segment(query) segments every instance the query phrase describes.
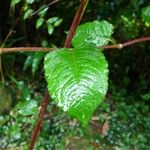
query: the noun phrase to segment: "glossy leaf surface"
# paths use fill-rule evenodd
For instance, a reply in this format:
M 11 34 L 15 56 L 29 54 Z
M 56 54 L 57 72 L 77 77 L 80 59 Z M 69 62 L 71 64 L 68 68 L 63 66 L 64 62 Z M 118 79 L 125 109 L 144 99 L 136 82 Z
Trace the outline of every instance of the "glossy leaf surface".
M 63 48 L 47 54 L 45 58 L 45 62 L 44 66 L 46 79 L 48 83 L 48 89 L 52 97 L 64 111 L 66 111 L 72 116 L 79 120 L 85 125 L 87 125 L 92 115 L 96 108 L 104 98 L 107 90 L 108 82 L 108 65 L 106 60 L 102 53 L 94 46 L 86 46 L 88 47 L 69 49 Z
M 113 25 L 106 21 L 100 21 L 102 22 L 96 21 L 92 22 L 89 22 L 79 26 L 77 29 L 77 30 L 72 41 L 72 45 L 75 47 L 82 47 L 80 46 L 84 47 L 84 45 L 91 44 L 95 44 L 97 46 L 107 45 L 110 40 L 110 36 L 112 35 L 113 31 Z

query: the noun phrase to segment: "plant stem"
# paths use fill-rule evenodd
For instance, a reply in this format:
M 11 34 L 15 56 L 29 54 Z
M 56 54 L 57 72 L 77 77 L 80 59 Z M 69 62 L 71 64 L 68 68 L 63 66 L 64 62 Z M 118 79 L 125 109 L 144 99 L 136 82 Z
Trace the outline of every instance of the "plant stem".
M 79 24 L 81 20 L 86 7 L 89 1 L 90 0 L 81 0 L 80 4 L 78 8 L 74 19 L 70 28 L 70 30 L 65 42 L 64 47 L 69 48 L 71 46 L 71 42 L 74 35 L 76 31 L 77 27 Z
M 47 8 L 59 1 L 60 0 L 55 0 L 51 2 L 46 5 L 43 5 L 45 6 L 36 11 L 31 14 L 30 17 L 36 15 L 37 14 L 46 8 Z
M 143 37 L 138 39 L 134 39 L 121 44 L 109 45 L 103 46 L 99 46 L 99 48 L 108 49 L 115 49 L 113 48 L 121 49 L 128 46 L 138 43 L 145 42 L 146 41 L 150 41 L 150 36 L 146 37 Z
M 8 33 L 3 43 L 2 44 L 2 48 L 0 48 L 0 72 L 2 83 L 6 82 L 5 81 L 3 73 L 2 62 L 2 58 L 1 53 L 2 55 L 2 50 L 1 50 L 5 45 L 6 42 L 12 34 L 13 32 L 14 27 L 16 26 L 18 22 L 23 11 L 23 10 L 22 8 L 19 14 L 19 15 L 15 21 L 14 25 L 12 27 Z
M 50 48 L 36 47 L 15 47 L 13 48 L 0 48 L 0 54 L 4 53 L 19 52 L 49 52 L 57 49 L 55 48 Z
M 39 133 L 40 133 L 41 128 L 42 124 L 43 118 L 45 114 L 49 100 L 49 95 L 50 94 L 46 93 L 44 98 L 43 99 L 41 104 L 41 108 L 39 114 L 38 120 L 33 132 L 31 139 L 31 141 L 30 145 L 29 150 L 33 150 L 35 143 Z
M 17 52 L 39 52 L 37 51 L 44 52 L 50 52 L 55 50 L 58 48 L 51 48 L 35 47 L 17 47 L 15 48 L 0 48 L 0 54 L 4 53 Z M 138 43 L 144 42 L 146 41 L 150 41 L 150 36 L 146 37 L 143 37 L 138 39 L 134 39 L 127 42 L 120 44 L 122 43 L 113 45 L 100 46 L 97 48 L 108 49 L 115 49 L 113 48 L 121 49 L 128 46 Z

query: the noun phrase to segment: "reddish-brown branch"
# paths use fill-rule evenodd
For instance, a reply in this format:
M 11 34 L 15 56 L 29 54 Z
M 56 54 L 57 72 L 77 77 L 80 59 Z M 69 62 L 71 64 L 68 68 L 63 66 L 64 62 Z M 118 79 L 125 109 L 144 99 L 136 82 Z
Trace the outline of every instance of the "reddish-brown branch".
M 44 52 L 48 52 L 56 50 L 56 48 L 50 48 L 34 47 L 17 47 L 15 48 L 0 48 L 0 54 L 2 53 L 17 52 L 39 52 L 37 51 Z M 143 42 L 148 41 L 150 41 L 150 36 L 148 37 L 143 37 L 138 39 L 134 39 L 130 41 L 120 44 L 112 45 L 100 46 L 97 48 L 108 49 L 113 49 L 115 48 L 120 49 L 134 44 Z
M 36 47 L 15 47 L 13 48 L 0 48 L 0 54 L 3 53 L 18 52 L 49 52 L 57 49 L 55 48 L 50 48 Z
M 116 45 L 110 45 L 102 46 L 98 46 L 98 48 L 107 49 L 112 49 L 117 48 L 118 49 L 119 48 L 119 44 L 114 44 Z M 121 43 L 120 45 L 122 45 Z
M 70 28 L 70 30 L 65 42 L 64 47 L 69 48 L 71 46 L 71 42 L 76 30 L 78 25 L 79 25 L 80 22 L 84 12 L 89 0 L 81 0 L 80 4 L 78 8 L 74 19 Z
M 36 125 L 33 131 L 32 138 L 31 136 L 31 141 L 30 145 L 29 150 L 33 150 L 35 143 L 39 133 L 40 133 L 41 128 L 44 115 L 46 111 L 48 103 L 49 98 L 49 94 L 47 93 L 46 93 L 44 98 L 43 99 L 41 104 L 41 108 L 39 114 L 38 120 Z
M 136 39 L 135 39 L 131 41 L 126 42 L 122 44 L 124 48 L 125 47 L 136 43 L 138 43 L 146 41 L 150 41 L 150 37 L 142 37 L 144 38 Z
M 150 36 L 146 37 L 143 37 L 138 39 L 134 39 L 124 43 L 120 44 L 113 45 L 99 46 L 99 48 L 107 49 L 111 49 L 116 48 L 121 49 L 130 45 L 132 45 L 138 43 L 145 42 L 146 41 L 150 41 Z

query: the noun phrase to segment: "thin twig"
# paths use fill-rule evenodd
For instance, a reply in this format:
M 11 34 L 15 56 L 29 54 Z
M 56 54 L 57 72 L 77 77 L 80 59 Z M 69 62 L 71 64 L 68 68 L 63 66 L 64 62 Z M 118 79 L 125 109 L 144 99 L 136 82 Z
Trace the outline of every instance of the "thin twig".
M 22 8 L 19 13 L 19 15 L 15 21 L 15 22 L 7 35 L 3 43 L 2 42 L 2 46 L 3 48 L 5 44 L 8 39 L 12 34 L 15 27 L 20 19 L 21 14 L 22 16 L 23 10 Z
M 14 25 L 12 27 L 8 33 L 2 44 L 2 48 L 3 48 L 6 42 L 12 34 L 13 32 L 13 30 L 17 24 L 23 11 L 23 9 L 21 9 L 19 15 L 15 21 Z M 5 81 L 3 73 L 2 62 L 2 56 L 0 55 L 0 74 L 2 82 L 3 84 Z M 0 53 L 1 55 L 1 47 L 0 49 Z
M 64 45 L 64 47 L 69 48 L 71 46 L 71 42 L 76 30 L 78 25 L 79 25 L 80 22 L 86 7 L 89 1 L 90 0 L 81 0 L 80 4 L 78 8 L 74 19 L 70 28 L 70 30 Z
M 15 48 L 0 48 L 0 54 L 3 53 L 18 52 L 39 52 L 37 51 L 44 52 L 50 52 L 55 50 L 58 48 L 51 48 L 35 47 L 17 47 Z M 150 41 L 150 36 L 146 37 L 143 37 L 138 39 L 134 39 L 127 42 L 121 44 L 109 45 L 104 46 L 100 46 L 97 48 L 108 49 L 115 49 L 113 48 L 120 49 L 134 44 L 143 42 L 148 41 Z
M 43 6 L 43 7 L 36 11 L 31 14 L 30 17 L 34 16 L 35 15 L 40 12 L 46 8 L 47 8 L 53 4 L 54 4 L 60 0 L 56 0 L 52 1 L 52 2 L 48 4 Z
M 150 36 L 146 37 L 144 37 L 136 39 L 131 40 L 121 44 L 112 45 L 100 46 L 99 47 L 99 48 L 108 49 L 115 49 L 113 48 L 121 49 L 128 46 L 138 43 L 145 42 L 146 41 L 150 41 Z
M 9 53 L 12 52 L 10 53 L 15 52 L 49 52 L 57 49 L 55 48 L 50 48 L 36 47 L 16 47 L 12 48 L 0 48 L 0 54 L 3 53 Z
M 150 37 L 145 37 L 138 39 L 134 39 L 134 40 L 123 43 L 122 46 L 125 47 L 133 44 L 142 42 L 146 41 L 150 41 Z

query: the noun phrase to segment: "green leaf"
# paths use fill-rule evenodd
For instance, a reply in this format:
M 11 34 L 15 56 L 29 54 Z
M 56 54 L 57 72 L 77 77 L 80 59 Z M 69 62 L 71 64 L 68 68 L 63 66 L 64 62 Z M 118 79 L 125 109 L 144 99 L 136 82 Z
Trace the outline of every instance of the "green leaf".
M 44 18 L 39 18 L 36 22 L 36 29 L 39 29 L 42 25 L 44 22 Z
M 93 22 L 86 23 L 82 25 L 81 25 L 78 27 L 76 32 L 73 38 L 72 43 L 72 44 L 74 47 L 78 47 L 83 46 L 88 44 L 92 44 L 92 43 L 96 45 L 96 46 L 100 46 L 108 44 L 108 43 L 110 40 L 110 36 L 112 35 L 113 31 L 113 25 L 106 21 L 100 21 L 102 22 L 95 21 Z
M 39 66 L 40 63 L 43 58 L 44 58 L 45 54 L 46 53 L 38 52 L 36 53 L 35 53 L 32 65 L 32 70 L 33 76 L 37 70 L 38 70 Z
M 63 20 L 64 19 L 61 19 L 57 20 L 54 24 L 55 27 L 59 26 L 62 22 Z
M 24 65 L 23 70 L 26 71 L 26 69 L 32 65 L 33 60 L 33 56 L 29 55 L 26 59 L 24 63 Z
M 18 88 L 20 91 L 20 95 L 22 99 L 29 100 L 30 98 L 30 92 L 31 90 L 27 87 L 23 81 L 19 81 L 18 84 Z
M 150 93 L 146 93 L 148 94 L 141 95 L 141 98 L 146 101 L 150 100 Z
M 22 115 L 26 115 L 24 116 L 28 115 L 32 115 L 37 113 L 38 109 L 37 105 L 37 101 L 33 100 L 28 100 L 30 101 L 23 101 L 17 104 L 15 108 L 17 111 L 18 109 L 18 113 Z
M 53 17 L 47 20 L 47 24 L 52 24 L 58 20 L 58 17 Z
M 144 7 L 142 10 L 142 15 L 141 13 L 142 17 L 142 18 L 145 22 L 150 23 L 150 6 L 146 6 L 148 7 Z
M 43 47 L 47 47 L 48 45 L 48 41 L 47 40 L 43 40 L 41 44 Z
M 53 32 L 54 31 L 54 27 L 50 24 L 48 26 L 48 33 L 50 36 Z
M 25 21 L 33 12 L 33 10 L 31 9 L 27 9 L 24 14 L 24 17 L 23 17 Z
M 40 17 L 44 17 L 46 14 L 49 8 L 48 7 L 44 9 L 42 8 L 46 6 L 45 5 L 42 6 L 38 9 L 41 10 L 38 14 Z
M 47 54 L 45 58 L 44 66 L 46 79 L 48 83 L 48 89 L 52 97 L 64 111 L 67 111 L 70 115 L 74 117 L 80 121 L 85 125 L 87 125 L 91 117 L 97 106 L 101 103 L 104 98 L 107 91 L 108 83 L 108 65 L 103 54 L 94 46 L 89 46 L 82 48 L 69 49 L 63 48 Z

